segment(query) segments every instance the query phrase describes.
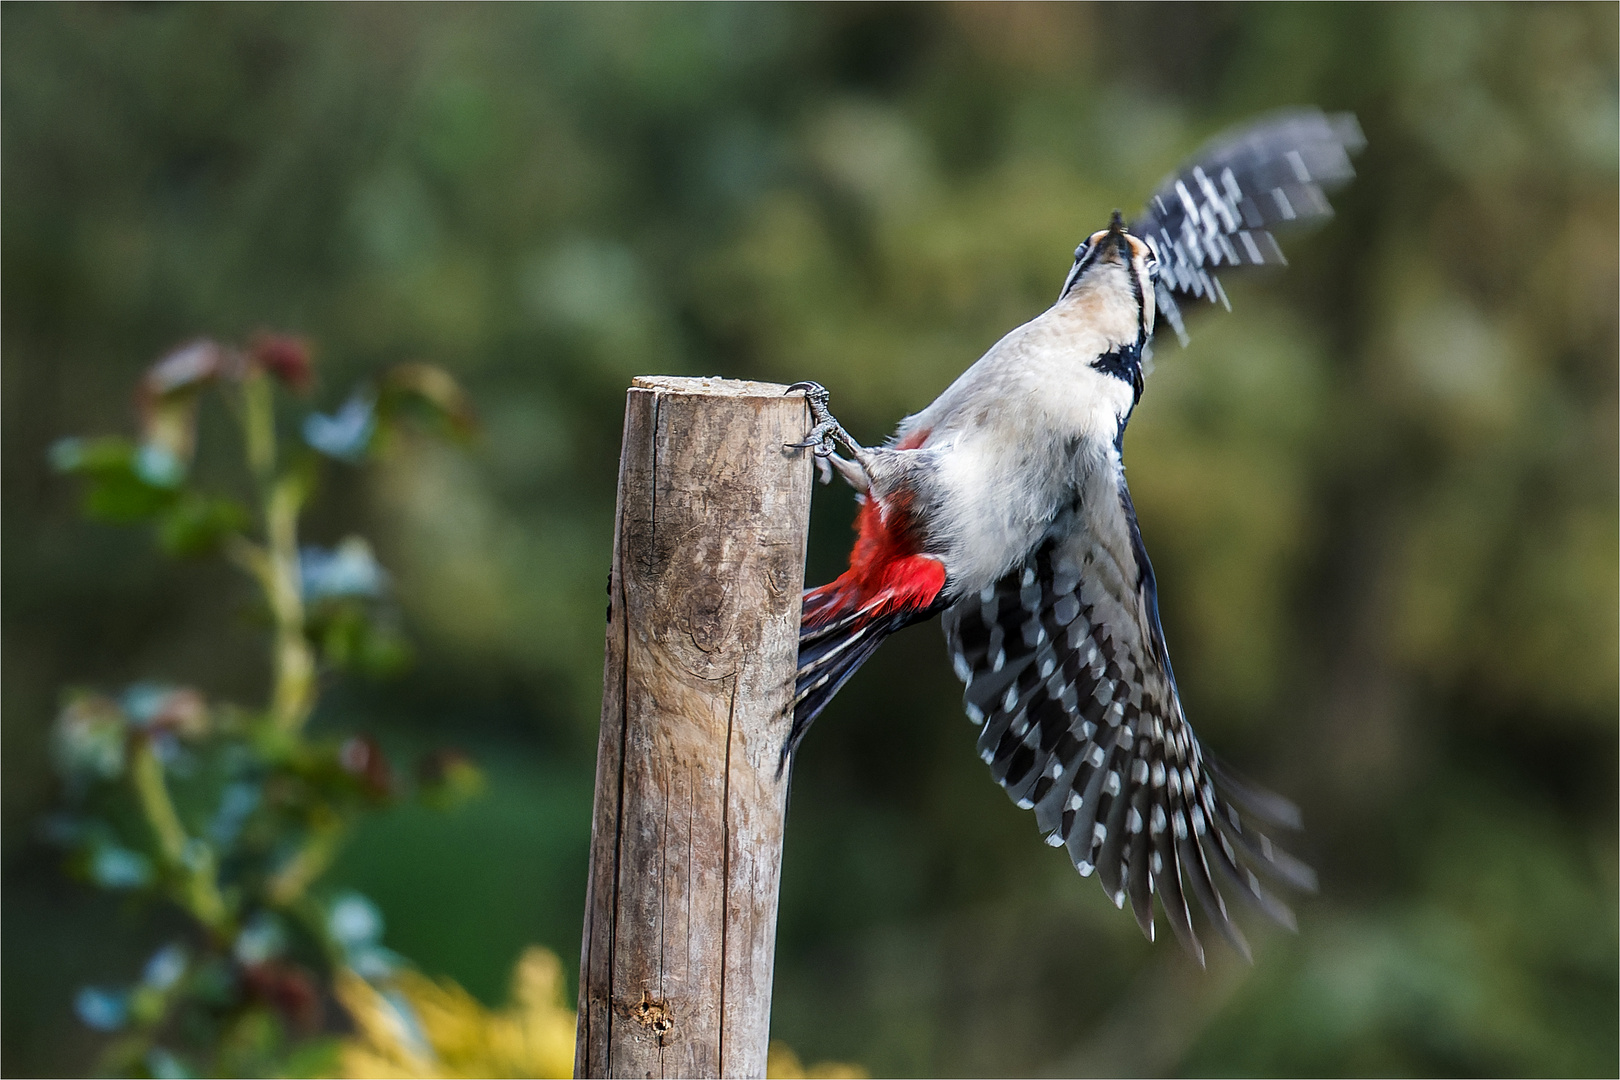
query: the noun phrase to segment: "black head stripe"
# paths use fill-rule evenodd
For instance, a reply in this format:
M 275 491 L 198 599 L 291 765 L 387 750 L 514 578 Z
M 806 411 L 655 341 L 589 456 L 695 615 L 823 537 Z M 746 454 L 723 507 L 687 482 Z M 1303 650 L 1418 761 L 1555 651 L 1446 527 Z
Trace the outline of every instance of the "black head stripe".
M 1095 260 L 1099 252 L 1099 240 L 1107 235 L 1106 230 L 1094 233 L 1075 250 L 1075 262 L 1066 278 L 1059 296 L 1060 300 L 1065 296 Z

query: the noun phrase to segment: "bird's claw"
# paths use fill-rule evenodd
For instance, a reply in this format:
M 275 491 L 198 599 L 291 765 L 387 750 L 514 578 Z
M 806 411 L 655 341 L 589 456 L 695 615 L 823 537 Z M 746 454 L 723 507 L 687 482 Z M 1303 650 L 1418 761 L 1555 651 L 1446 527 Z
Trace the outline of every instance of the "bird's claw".
M 811 381 L 794 383 L 784 391 L 784 395 L 802 391 L 811 412 L 811 418 L 814 425 L 803 442 L 785 444 L 788 448 L 811 449 L 817 459 L 827 459 L 835 453 L 837 443 L 842 442 L 849 447 L 856 445 L 828 409 L 830 394 L 821 384 Z
M 810 403 L 813 412 L 818 410 L 824 414 L 827 410 L 827 405 L 830 399 L 830 394 L 824 386 L 814 381 L 801 381 L 788 386 L 784 392 L 784 396 L 797 392 L 803 392 Z
M 835 420 L 818 424 L 812 429 L 805 441 L 786 444 L 790 448 L 811 448 L 816 458 L 825 458 L 830 456 L 836 451 L 835 436 L 840 429 Z

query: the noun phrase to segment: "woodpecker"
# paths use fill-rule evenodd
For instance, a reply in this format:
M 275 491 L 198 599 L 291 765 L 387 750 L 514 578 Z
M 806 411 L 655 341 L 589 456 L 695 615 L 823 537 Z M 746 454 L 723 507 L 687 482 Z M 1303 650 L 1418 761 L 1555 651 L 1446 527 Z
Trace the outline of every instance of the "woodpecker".
M 1157 587 L 1126 483 L 1122 455 L 1125 427 L 1141 398 L 1155 329 L 1167 325 L 1186 344 L 1181 305 L 1196 300 L 1227 302 L 1215 270 L 1285 262 L 1269 228 L 1331 215 L 1325 192 L 1354 176 L 1349 157 L 1363 145 L 1354 117 L 1297 110 L 1273 115 L 1213 141 L 1160 187 L 1129 227 L 1119 214 L 1080 244 L 1054 306 L 1006 335 L 927 407 L 906 419 L 882 447 L 863 447 L 830 415 L 827 391 L 817 383 L 794 384 L 808 399 L 814 426 L 807 441 L 827 479 L 833 469 L 858 491 L 857 535 L 846 572 L 804 596 L 793 726 L 782 756 L 785 766 L 816 715 L 887 636 L 939 614 L 983 760 L 1017 806 L 1032 810 L 1049 845 L 1064 848 L 1081 876 L 1096 875 L 1117 907 L 1128 902 L 1145 936 L 1154 938 L 1154 893 L 1179 941 L 1202 965 L 1204 950 L 1192 924 L 1187 895 L 1195 896 L 1213 926 L 1246 958 L 1250 951 L 1216 882 L 1292 928 L 1292 912 L 1254 871 L 1301 890 L 1315 890 L 1314 872 L 1273 843 L 1264 829 L 1298 829 L 1301 816 L 1290 802 L 1245 782 L 1205 753 L 1184 715 L 1158 612 Z

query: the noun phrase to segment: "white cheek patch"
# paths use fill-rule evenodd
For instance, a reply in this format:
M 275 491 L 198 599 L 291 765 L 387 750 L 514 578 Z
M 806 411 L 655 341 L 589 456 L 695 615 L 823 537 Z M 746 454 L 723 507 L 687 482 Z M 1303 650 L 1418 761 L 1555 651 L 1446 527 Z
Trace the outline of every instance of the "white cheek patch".
M 1151 338 L 1155 316 L 1156 290 L 1144 260 L 1140 265 L 1137 275 L 1142 299 L 1142 307 L 1141 326 L 1144 340 Z

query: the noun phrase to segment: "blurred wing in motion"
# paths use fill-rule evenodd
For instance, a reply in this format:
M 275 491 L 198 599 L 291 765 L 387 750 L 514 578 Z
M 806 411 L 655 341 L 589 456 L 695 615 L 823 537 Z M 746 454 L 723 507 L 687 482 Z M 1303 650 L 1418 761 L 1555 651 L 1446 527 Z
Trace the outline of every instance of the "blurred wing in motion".
M 1160 261 L 1156 297 L 1158 313 L 1186 343 L 1180 303 L 1196 298 L 1227 301 L 1213 270 L 1224 265 L 1235 267 L 1285 263 L 1284 257 L 1269 229 L 1282 223 L 1315 221 L 1333 213 L 1324 192 L 1347 183 L 1355 174 L 1349 159 L 1365 145 L 1356 117 L 1347 113 L 1328 115 L 1314 109 L 1284 111 L 1212 140 L 1181 172 L 1165 180 L 1129 231 L 1148 243 Z
M 1227 910 L 1217 879 L 1282 924 L 1293 927 L 1292 912 L 1264 886 L 1252 868 L 1300 889 L 1315 889 L 1311 869 L 1278 848 L 1254 824 L 1298 829 L 1299 812 L 1284 799 L 1247 786 L 1206 758 L 1182 712 L 1158 617 L 1156 587 L 1122 477 L 1119 489 L 1124 515 L 1110 516 L 1121 536 L 1100 536 L 1085 528 L 1057 531 L 1025 564 L 982 592 L 959 600 L 944 614 L 947 642 L 957 673 L 967 685 L 964 696 L 967 715 L 981 727 L 979 753 L 1018 807 L 1033 810 L 1049 844 L 1064 847 L 1081 875 L 1095 874 L 1118 907 L 1128 898 L 1144 934 L 1153 938 L 1153 894 L 1157 892 L 1170 925 L 1189 952 L 1203 963 L 1203 949 L 1191 924 L 1187 893 L 1195 895 L 1212 924 L 1246 957 L 1249 949 Z

